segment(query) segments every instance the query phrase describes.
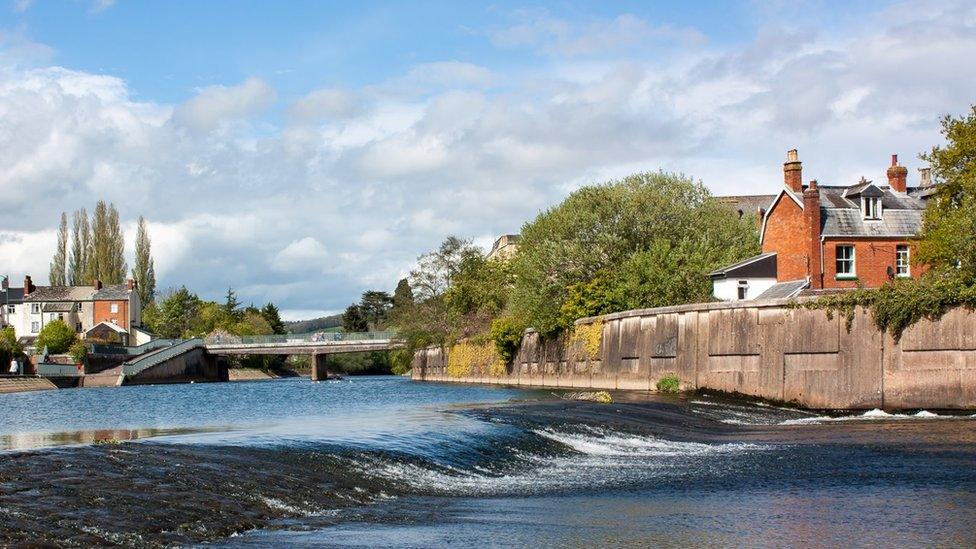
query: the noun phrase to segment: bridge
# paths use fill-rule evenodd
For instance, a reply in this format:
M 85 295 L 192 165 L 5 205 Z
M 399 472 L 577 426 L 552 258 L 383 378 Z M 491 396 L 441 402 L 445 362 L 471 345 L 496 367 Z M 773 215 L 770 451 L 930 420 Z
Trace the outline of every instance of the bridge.
M 250 355 L 309 355 L 312 380 L 326 379 L 328 375 L 325 358 L 331 354 L 393 350 L 403 346 L 403 342 L 397 339 L 395 332 L 364 332 L 360 333 L 316 332 L 305 334 L 284 334 L 249 336 L 233 336 L 222 334 L 210 336 L 203 341 L 202 347 L 211 355 L 233 356 Z

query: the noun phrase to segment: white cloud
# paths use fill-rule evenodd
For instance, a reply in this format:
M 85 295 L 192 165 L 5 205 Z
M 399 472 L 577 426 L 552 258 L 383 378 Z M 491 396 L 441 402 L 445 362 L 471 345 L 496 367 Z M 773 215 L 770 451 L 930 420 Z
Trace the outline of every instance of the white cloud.
M 251 76 L 238 86 L 228 86 L 216 85 L 201 89 L 198 94 L 175 109 L 173 119 L 179 124 L 197 132 L 208 132 L 214 129 L 223 121 L 245 118 L 264 110 L 276 99 L 276 93 L 264 80 Z
M 269 85 L 256 77 L 234 86 L 213 86 L 177 106 L 138 100 L 121 78 L 22 62 L 19 55 L 0 49 L 0 187 L 7 215 L 0 218 L 0 271 L 17 280 L 27 271 L 43 282 L 54 244 L 53 233 L 60 212 L 92 206 L 99 197 L 116 203 L 128 228 L 140 213 L 149 219 L 161 288 L 183 284 L 207 298 L 218 298 L 232 285 L 245 301 L 274 302 L 287 311 L 336 311 L 370 288 L 391 290 L 419 254 L 433 248 L 449 233 L 490 241 L 492 235 L 510 232 L 581 185 L 644 170 L 666 169 L 700 177 L 717 193 L 773 192 L 781 182 L 781 165 L 786 149 L 799 147 L 806 177 L 837 184 L 861 176 L 883 180 L 889 154 L 897 152 L 910 169 L 918 166 L 912 155 L 938 142 L 938 116 L 967 110 L 976 82 L 976 9 L 962 3 L 928 10 L 906 8 L 869 15 L 847 29 L 792 28 L 774 20 L 749 43 L 717 47 L 701 40 L 676 38 L 685 47 L 680 55 L 638 55 L 642 44 L 675 41 L 654 35 L 665 30 L 624 16 L 581 24 L 535 19 L 503 36 L 506 47 L 534 47 L 550 54 L 516 70 L 456 61 L 418 65 L 389 78 L 357 87 L 314 89 L 291 105 L 279 126 L 240 123 L 268 108 L 276 95 Z M 601 42 L 609 27 L 624 33 L 617 43 Z

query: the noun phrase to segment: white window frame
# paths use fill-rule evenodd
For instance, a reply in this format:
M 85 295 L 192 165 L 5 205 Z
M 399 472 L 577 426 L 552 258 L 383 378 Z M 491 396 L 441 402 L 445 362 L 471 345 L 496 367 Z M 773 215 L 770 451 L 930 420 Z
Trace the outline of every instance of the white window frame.
M 35 304 L 31 304 L 31 313 L 34 314 L 40 314 L 41 312 L 41 305 L 38 303 L 33 303 Z
M 40 326 L 40 322 L 38 321 L 32 321 L 31 324 L 31 333 L 35 334 L 39 332 L 41 327 Z
M 857 277 L 856 272 L 856 247 L 852 244 L 840 244 L 835 247 L 835 275 L 837 279 L 853 279 Z M 849 272 L 841 272 L 840 266 L 842 262 L 851 264 Z M 840 253 L 841 249 L 850 249 L 850 257 L 846 257 L 842 258 Z
M 738 300 L 744 300 L 748 299 L 748 291 L 749 285 L 748 280 L 739 280 L 737 284 L 737 291 L 736 295 Z M 741 291 L 741 296 L 739 295 Z
M 11 304 L 9 305 L 7 305 L 7 313 L 11 315 L 14 314 L 15 314 L 16 310 L 15 305 Z
M 119 313 L 119 307 L 118 303 L 111 303 L 110 306 L 110 313 L 115 314 Z
M 911 256 L 910 246 L 906 245 L 897 245 L 896 248 L 896 266 L 895 264 L 896 277 L 905 278 L 911 277 L 910 254 Z
M 865 220 L 880 220 L 882 211 L 881 212 L 882 206 L 880 197 L 861 197 L 862 215 Z

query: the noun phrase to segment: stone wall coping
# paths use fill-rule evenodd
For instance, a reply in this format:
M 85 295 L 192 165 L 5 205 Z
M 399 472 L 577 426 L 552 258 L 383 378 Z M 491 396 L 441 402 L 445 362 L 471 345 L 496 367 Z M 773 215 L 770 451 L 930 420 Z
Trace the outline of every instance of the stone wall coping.
M 582 318 L 575 321 L 576 325 L 592 323 L 598 321 L 608 321 L 636 317 L 651 316 L 664 314 L 721 310 L 742 309 L 781 308 L 794 304 L 817 300 L 816 296 L 742 301 L 700 303 L 631 310 L 590 317 Z

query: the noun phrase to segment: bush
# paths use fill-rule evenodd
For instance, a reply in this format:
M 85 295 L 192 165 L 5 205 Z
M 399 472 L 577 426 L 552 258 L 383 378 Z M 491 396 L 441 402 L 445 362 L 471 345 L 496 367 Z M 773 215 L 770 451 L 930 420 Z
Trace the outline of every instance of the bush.
M 658 380 L 656 387 L 659 392 L 663 393 L 674 394 L 679 392 L 680 388 L 680 382 L 677 376 L 673 375 L 667 375 Z
M 76 339 L 76 334 L 63 320 L 53 320 L 44 326 L 38 336 L 35 345 L 37 350 L 42 352 L 45 346 L 50 354 L 58 354 L 63 353 L 69 349 Z
M 76 341 L 69 347 L 69 352 L 76 364 L 86 364 L 88 353 L 88 347 L 83 341 Z
M 494 320 L 491 325 L 490 334 L 490 338 L 494 343 L 496 351 L 501 360 L 506 364 L 510 364 L 515 357 L 521 344 L 523 333 L 525 329 L 524 325 L 512 316 L 504 316 Z

